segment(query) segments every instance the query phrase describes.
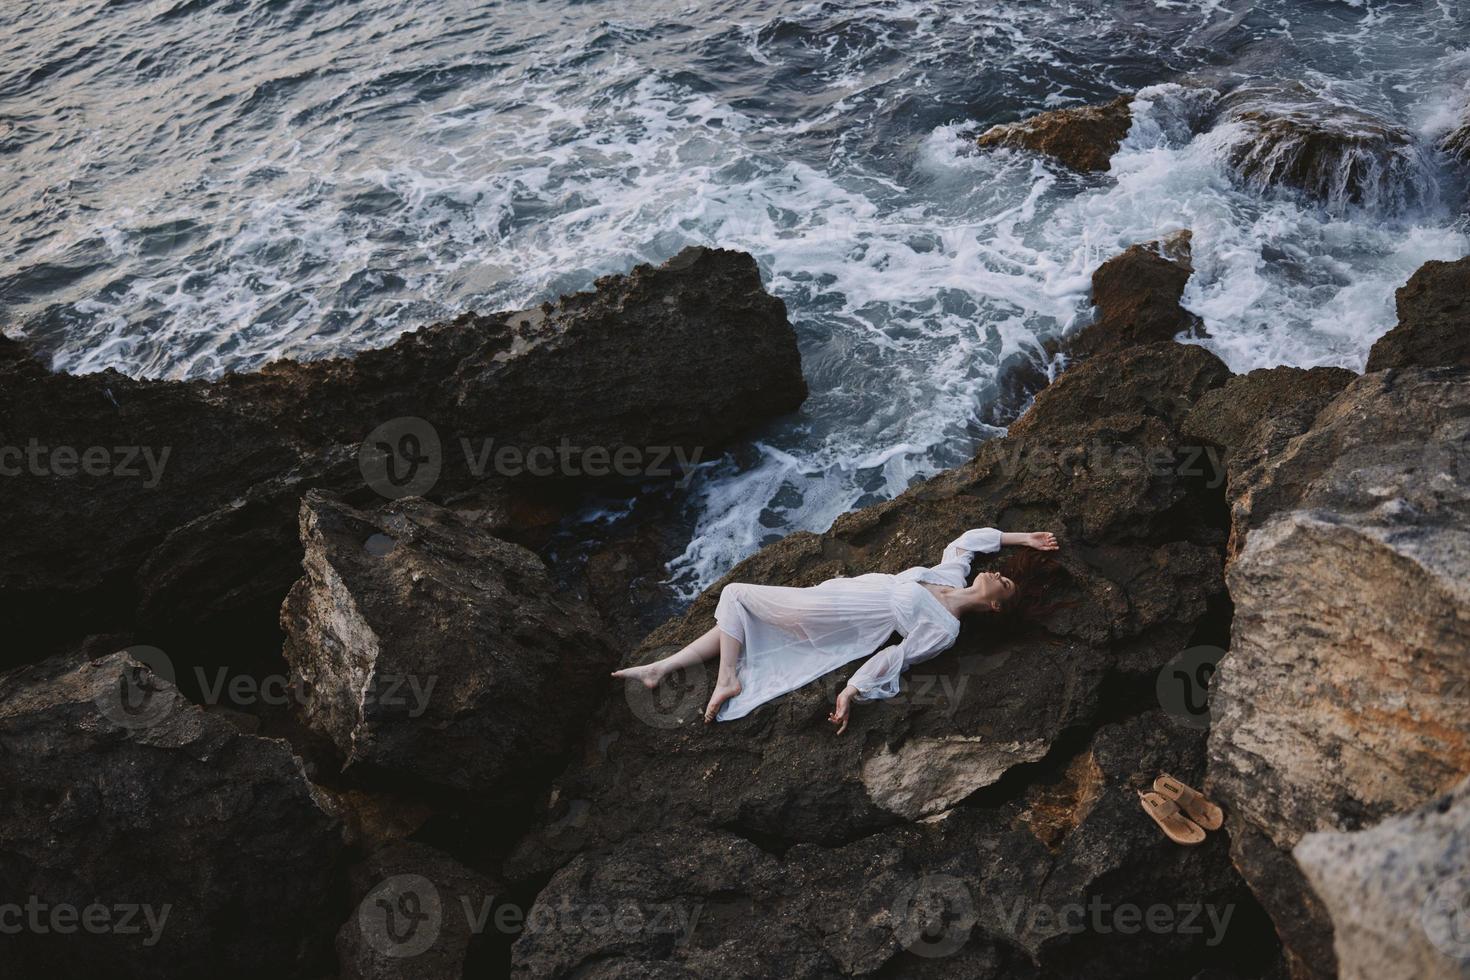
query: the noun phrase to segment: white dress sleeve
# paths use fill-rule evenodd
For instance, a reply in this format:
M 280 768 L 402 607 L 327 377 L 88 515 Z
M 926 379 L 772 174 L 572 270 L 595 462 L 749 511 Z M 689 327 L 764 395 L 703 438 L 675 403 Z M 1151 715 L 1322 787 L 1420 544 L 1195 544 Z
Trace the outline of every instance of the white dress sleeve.
M 934 657 L 952 645 L 957 634 L 935 623 L 920 622 L 902 641 L 879 650 L 856 671 L 848 683 L 858 691 L 858 699 L 866 701 L 890 698 L 898 693 L 900 675 L 912 665 Z
M 994 528 L 977 528 L 969 530 L 948 544 L 944 550 L 942 561 L 928 570 L 920 579 L 959 588 L 964 588 L 970 569 L 974 553 L 994 553 L 1001 549 L 1002 532 Z

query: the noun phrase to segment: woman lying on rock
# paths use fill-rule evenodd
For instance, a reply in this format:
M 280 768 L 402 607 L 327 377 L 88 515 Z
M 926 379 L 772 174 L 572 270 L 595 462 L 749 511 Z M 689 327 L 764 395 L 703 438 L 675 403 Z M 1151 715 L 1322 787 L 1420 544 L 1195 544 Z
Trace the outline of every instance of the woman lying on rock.
M 829 717 L 840 735 L 847 728 L 852 701 L 888 698 L 898 693 L 901 672 L 950 648 L 958 637 L 962 616 L 970 612 L 1021 619 L 1038 609 L 1054 567 L 1050 561 L 1027 551 L 1008 559 L 1001 572 L 984 572 L 966 586 L 973 553 L 993 553 L 1008 544 L 1044 551 L 1056 551 L 1059 543 L 1051 532 L 1012 533 L 981 527 L 968 531 L 946 546 L 941 563 L 931 567 L 915 566 L 898 574 L 874 573 L 830 579 L 810 588 L 731 583 L 723 588 L 715 612 L 716 626 L 671 656 L 650 664 L 614 671 L 613 677 L 636 679 L 651 689 L 672 672 L 719 656 L 718 679 L 704 716 L 705 722 L 736 720 L 771 699 L 801 687 L 837 667 L 871 653 L 896 630 L 903 641 L 878 651 L 853 675 Z

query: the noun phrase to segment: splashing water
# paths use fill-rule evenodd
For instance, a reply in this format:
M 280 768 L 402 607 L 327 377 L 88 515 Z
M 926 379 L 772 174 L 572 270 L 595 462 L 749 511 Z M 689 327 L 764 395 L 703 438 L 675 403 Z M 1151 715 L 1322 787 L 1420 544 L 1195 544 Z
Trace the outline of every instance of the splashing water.
M 1195 269 L 1184 302 L 1207 323 L 1210 346 L 1236 371 L 1274 364 L 1362 366 L 1371 342 L 1393 323 L 1392 293 L 1423 261 L 1467 252 L 1462 179 L 1434 147 L 1470 101 L 1464 5 L 1315 2 L 1043 2 L 682 3 L 253 0 L 51 4 L 25 0 L 0 11 L 4 96 L 0 300 L 6 319 L 68 370 L 174 377 L 213 376 L 281 356 L 318 357 L 386 344 L 403 331 L 458 311 L 524 307 L 696 242 L 750 250 L 793 317 L 812 394 L 806 405 L 700 469 L 688 492 L 689 545 L 669 572 L 689 595 L 759 546 L 796 529 L 824 530 L 835 517 L 964 460 L 998 431 L 981 420 L 1002 361 L 1086 320 L 1090 272 L 1111 253 L 1180 228 L 1192 228 Z M 1238 162 L 1242 146 L 1261 147 L 1237 113 L 1250 89 L 1305 84 L 1310 118 L 1383 121 L 1398 135 L 1389 152 L 1329 160 L 1320 202 Z M 1133 127 L 1107 175 L 1072 175 L 1015 151 L 980 153 L 971 138 L 985 126 L 1044 108 L 1103 100 L 1136 91 Z

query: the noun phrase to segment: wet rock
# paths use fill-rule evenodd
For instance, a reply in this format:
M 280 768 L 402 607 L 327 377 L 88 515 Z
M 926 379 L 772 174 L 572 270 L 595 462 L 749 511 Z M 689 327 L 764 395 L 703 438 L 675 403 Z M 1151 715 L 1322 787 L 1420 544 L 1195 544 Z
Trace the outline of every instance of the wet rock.
M 1358 376 L 1347 369 L 1327 367 L 1304 369 L 1284 366 L 1257 370 L 1230 378 L 1225 384 L 1202 395 L 1186 417 L 1181 428 L 1183 436 L 1198 449 L 1198 465 L 1204 469 L 1213 483 L 1225 482 L 1232 515 L 1232 535 L 1226 554 L 1233 556 L 1242 547 L 1252 522 L 1251 514 L 1257 503 L 1254 492 L 1262 481 L 1261 472 L 1272 465 L 1291 439 L 1308 430 L 1319 412 Z
M 403 842 L 378 850 L 351 871 L 354 913 L 338 930 L 336 944 L 341 980 L 458 980 L 465 976 L 475 950 L 484 947 L 488 933 L 496 928 L 496 915 L 505 890 L 499 883 L 462 865 L 433 848 L 419 843 Z
M 1470 256 L 1453 262 L 1430 261 L 1421 266 L 1396 293 L 1398 324 L 1373 343 L 1366 369 L 1371 372 L 1389 368 L 1451 366 L 1470 366 Z
M 1059 780 L 976 798 L 935 819 L 894 827 L 832 848 L 803 843 L 780 850 L 720 829 L 653 830 L 628 838 L 605 853 L 577 855 L 553 876 L 528 914 L 528 928 L 512 949 L 516 977 L 741 976 L 1110 977 L 1136 975 L 1165 961 L 1182 976 L 1209 963 L 1227 976 L 1248 975 L 1223 940 L 1245 949 L 1261 937 L 1265 923 L 1229 864 L 1227 843 L 1217 836 L 1197 849 L 1170 845 L 1140 811 L 1135 792 L 1161 770 L 1197 780 L 1204 763 L 1203 734 L 1174 725 L 1161 713 L 1148 713 L 1123 723 L 1104 726 L 1068 760 L 1059 760 Z M 1045 839 L 1037 834 L 1043 808 L 1055 815 Z M 1251 952 L 1264 963 L 1271 957 L 1269 939 Z M 1151 908 L 1155 926 L 1140 925 Z
M 1470 780 L 1409 814 L 1389 818 L 1372 828 L 1352 833 L 1320 832 L 1307 835 L 1292 852 L 1332 919 L 1340 980 L 1453 980 L 1464 976 L 1470 941 L 1462 929 L 1465 897 L 1470 890 Z
M 752 556 L 694 602 L 687 613 L 654 631 L 628 661 L 642 663 L 675 650 L 709 629 L 719 590 L 730 581 L 809 586 L 830 577 L 931 563 L 953 536 L 972 526 L 1054 527 L 1065 544 L 1061 555 L 1068 577 L 1060 595 L 1076 602 L 1049 621 L 1044 632 L 999 638 L 980 621 L 966 626 L 954 648 L 909 675 L 904 693 L 888 702 L 859 705 L 852 727 L 838 739 L 824 718 L 854 663 L 731 723 L 706 726 L 700 721 L 713 673 L 696 669 L 651 693 L 636 683 L 616 692 L 593 719 L 578 757 L 555 786 L 551 803 L 516 858 L 513 878 L 544 874 L 580 852 L 663 827 L 726 828 L 764 842 L 840 844 L 911 818 L 938 814 L 1048 751 L 1061 732 L 1091 723 L 1102 709 L 1104 684 L 1147 679 L 1185 646 L 1222 591 L 1220 552 L 1225 534 L 1220 494 L 1176 467 L 1177 422 L 1201 394 L 1224 381 L 1229 371 L 1203 348 L 1168 343 L 1099 356 L 1074 369 L 1044 392 L 1010 438 L 988 443 L 972 462 L 912 488 L 896 499 L 845 515 L 824 536 L 798 532 Z M 922 779 L 904 780 L 893 757 L 934 761 Z M 996 559 L 980 558 L 975 570 L 993 566 Z
M 403 498 L 371 512 L 356 510 L 313 490 L 303 499 L 300 522 L 305 574 L 291 590 L 281 612 L 286 658 L 305 691 L 303 713 L 309 725 L 329 737 L 343 756 L 344 767 L 367 777 L 491 797 L 510 795 L 518 781 L 531 779 L 563 753 L 603 685 L 615 657 L 594 614 L 581 604 L 557 594 L 544 563 L 530 551 L 489 536 L 458 513 L 416 498 Z
M 1424 203 L 1435 192 L 1427 161 L 1411 133 L 1396 123 L 1364 108 L 1352 106 L 1301 83 L 1241 86 L 1227 100 L 1227 107 L 1213 135 L 1230 167 L 1244 184 L 1262 192 L 1288 188 L 1339 213 L 1352 206 L 1390 213 Z
M 1465 123 L 1453 129 L 1443 137 L 1440 143 L 1441 149 L 1452 158 L 1462 164 L 1470 164 L 1470 114 L 1467 114 Z
M 108 977 L 318 975 L 330 968 L 329 935 L 338 888 L 339 827 L 325 800 L 308 783 L 299 760 L 283 741 L 244 734 L 227 721 L 184 700 L 167 680 L 99 638 L 76 653 L 0 674 L 0 871 L 8 901 L 36 904 L 40 925 L 0 935 L 0 956 L 15 975 Z M 87 917 L 104 914 L 115 929 L 81 928 Z M 75 909 L 68 928 L 55 928 L 56 914 Z
M 981 148 L 1010 147 L 1033 151 L 1055 159 L 1071 169 L 1086 172 L 1100 172 L 1109 170 L 1111 157 L 1116 153 L 1130 126 L 1132 96 L 1123 95 L 1104 105 L 1078 107 L 1047 111 L 1021 121 L 993 126 L 979 137 L 977 143 Z
M 1088 356 L 1125 347 L 1173 340 L 1180 333 L 1188 332 L 1195 336 L 1207 336 L 1201 321 L 1179 303 L 1193 268 L 1191 261 L 1191 232 L 1184 230 L 1161 240 L 1133 246 L 1103 263 L 1092 275 L 1093 301 L 1097 311 L 1093 323 L 1065 342 L 1065 349 L 1074 356 Z
M 1236 864 L 1278 923 L 1283 940 L 1306 975 L 1331 975 L 1331 924 L 1307 896 L 1289 852 L 1307 832 L 1357 830 L 1426 802 L 1470 773 L 1470 658 L 1470 591 L 1470 369 L 1408 369 L 1363 375 L 1318 413 L 1313 425 L 1252 474 L 1249 536 L 1226 572 L 1235 609 L 1230 650 L 1211 683 L 1210 781 L 1231 816 Z
M 7 535 L 0 549 L 0 623 L 15 640 L 6 656 L 32 661 L 43 640 L 146 623 L 150 629 L 196 627 L 192 640 L 234 636 L 237 623 L 274 607 L 294 579 L 292 536 L 300 495 L 315 486 L 357 501 L 414 494 L 446 497 L 500 479 L 600 484 L 625 477 L 678 478 L 685 466 L 763 419 L 798 406 L 805 394 L 795 339 L 781 302 L 763 291 L 754 259 L 744 253 L 690 247 L 664 264 L 598 280 L 597 288 L 533 310 L 458 318 L 407 334 L 386 348 L 339 359 L 274 363 L 257 372 L 208 382 L 139 381 L 111 372 L 82 376 L 55 375 L 9 340 L 0 346 L 0 464 L 20 471 L 7 481 Z

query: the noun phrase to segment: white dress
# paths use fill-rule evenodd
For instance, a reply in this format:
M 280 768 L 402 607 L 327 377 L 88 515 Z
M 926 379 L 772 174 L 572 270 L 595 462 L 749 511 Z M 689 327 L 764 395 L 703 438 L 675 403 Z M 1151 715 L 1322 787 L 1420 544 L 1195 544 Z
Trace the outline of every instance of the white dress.
M 865 701 L 897 695 L 900 674 L 913 664 L 932 658 L 955 643 L 961 623 L 922 582 L 964 588 L 974 552 L 993 553 L 1001 547 L 1001 532 L 991 527 L 969 530 L 946 546 L 941 563 L 932 567 L 914 566 L 898 574 L 870 573 L 850 578 L 835 578 L 807 588 L 732 583 L 723 588 L 714 614 L 719 628 L 743 644 L 737 670 L 743 691 L 723 704 L 716 717 L 719 722 L 738 719 L 765 702 L 796 689 L 853 660 L 870 654 L 895 631 L 903 636 L 902 642 L 886 647 L 871 657 L 848 681 Z

